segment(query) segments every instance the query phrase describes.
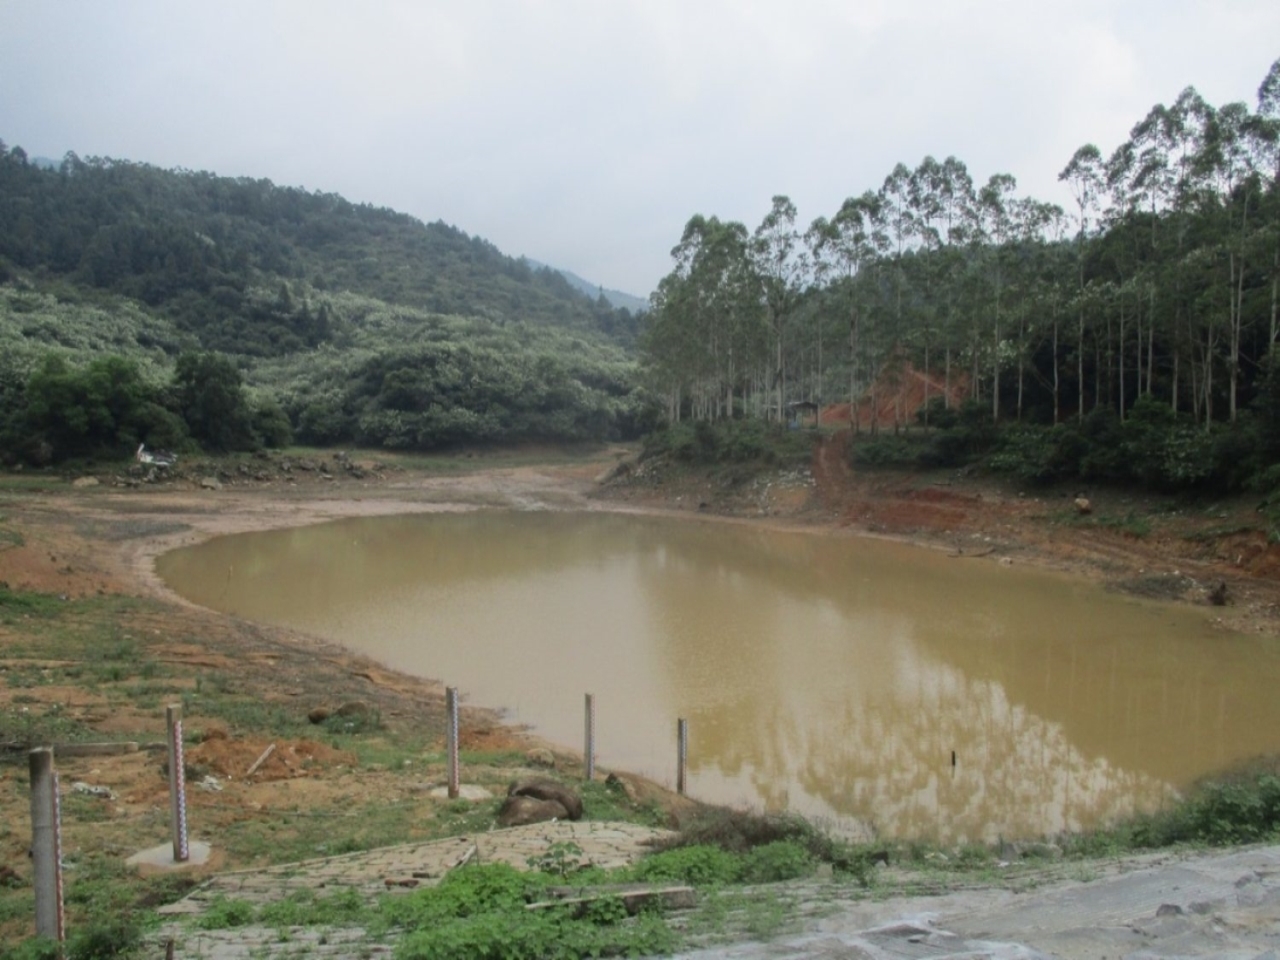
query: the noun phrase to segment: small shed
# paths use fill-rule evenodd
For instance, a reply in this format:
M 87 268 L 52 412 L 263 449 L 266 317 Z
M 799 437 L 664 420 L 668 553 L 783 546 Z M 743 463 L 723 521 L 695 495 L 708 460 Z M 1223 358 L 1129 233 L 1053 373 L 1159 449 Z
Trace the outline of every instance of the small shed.
M 789 421 L 793 428 L 804 426 L 818 426 L 820 406 L 816 402 L 808 401 L 796 401 L 786 404 L 790 414 Z

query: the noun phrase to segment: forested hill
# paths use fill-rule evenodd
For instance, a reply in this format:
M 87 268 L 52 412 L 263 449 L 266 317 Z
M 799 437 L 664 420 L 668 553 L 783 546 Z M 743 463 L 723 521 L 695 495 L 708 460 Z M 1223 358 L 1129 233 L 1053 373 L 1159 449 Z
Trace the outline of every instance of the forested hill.
M 126 455 L 140 443 L 173 448 L 247 449 L 290 442 L 427 450 L 461 444 L 596 440 L 637 435 L 652 417 L 633 351 L 638 317 L 575 289 L 557 271 L 535 268 L 456 228 L 269 182 L 67 155 L 56 167 L 30 161 L 22 149 L 0 144 L 0 461 L 47 464 L 78 457 Z
M 20 147 L 5 150 L 0 143 L 0 282 L 20 271 L 39 278 L 56 278 L 129 297 L 163 313 L 207 349 L 271 357 L 320 344 L 333 336 L 332 317 L 307 294 L 342 291 L 435 313 L 484 319 L 500 325 L 518 322 L 600 332 L 626 345 L 635 339 L 635 321 L 631 313 L 579 292 L 555 270 L 533 270 L 523 260 L 506 256 L 490 243 L 441 222 L 427 224 L 393 210 L 354 204 L 339 196 L 276 185 L 265 179 L 233 178 L 101 158 L 82 160 L 70 152 L 55 170 L 29 161 Z M 281 289 L 288 288 L 288 300 L 264 309 L 254 288 Z

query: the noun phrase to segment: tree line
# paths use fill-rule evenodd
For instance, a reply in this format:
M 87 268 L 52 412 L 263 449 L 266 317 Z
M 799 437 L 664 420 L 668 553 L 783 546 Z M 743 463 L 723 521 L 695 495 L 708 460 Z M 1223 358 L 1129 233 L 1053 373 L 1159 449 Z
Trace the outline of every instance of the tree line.
M 948 411 L 959 387 L 990 424 L 1083 425 L 1091 415 L 1124 423 L 1136 412 L 1149 420 L 1156 404 L 1176 423 L 1192 422 L 1205 432 L 1236 423 L 1266 390 L 1266 374 L 1275 349 L 1280 285 L 1280 65 L 1277 60 L 1259 87 L 1256 104 L 1211 105 L 1191 87 L 1170 104 L 1156 104 L 1108 156 L 1092 143 L 1079 148 L 1058 174 L 1073 199 L 1069 209 L 1018 194 L 1015 177 L 1001 173 L 978 185 L 957 157 L 897 165 L 878 188 L 850 197 L 833 214 L 801 227 L 793 202 L 780 195 L 755 229 L 709 216 L 693 216 L 673 252 L 674 268 L 658 285 L 641 339 L 647 382 L 663 397 L 669 419 L 717 420 L 747 415 L 783 421 L 792 401 L 851 402 L 894 386 L 909 368 L 925 373 L 926 402 L 921 421 Z M 900 410 L 877 429 L 899 431 L 916 423 L 916 411 Z

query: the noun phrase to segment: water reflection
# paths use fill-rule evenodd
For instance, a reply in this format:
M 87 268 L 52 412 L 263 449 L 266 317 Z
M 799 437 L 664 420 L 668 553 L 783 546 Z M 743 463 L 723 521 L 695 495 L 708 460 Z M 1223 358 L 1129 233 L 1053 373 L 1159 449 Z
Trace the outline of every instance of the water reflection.
M 691 791 L 702 798 L 870 821 L 883 834 L 965 839 L 1022 836 L 1089 826 L 1135 808 L 1154 808 L 1175 787 L 1228 763 L 1277 748 L 1280 705 L 1270 693 L 1280 673 L 1274 645 L 1217 631 L 1200 613 L 1112 596 L 1072 580 L 870 541 L 771 532 L 719 524 L 598 515 L 483 513 L 355 520 L 288 531 L 225 538 L 160 559 L 161 576 L 194 601 L 252 618 L 288 624 L 348 643 L 396 667 L 458 684 L 477 702 L 503 706 L 553 739 L 575 746 L 581 737 L 581 693 L 596 693 L 601 762 L 672 779 L 675 717 L 690 718 Z

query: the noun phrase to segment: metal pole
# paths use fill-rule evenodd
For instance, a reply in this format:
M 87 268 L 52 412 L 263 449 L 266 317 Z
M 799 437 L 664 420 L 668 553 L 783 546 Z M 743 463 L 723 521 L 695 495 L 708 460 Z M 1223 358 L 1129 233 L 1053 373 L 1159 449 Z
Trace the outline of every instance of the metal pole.
M 31 787 L 32 848 L 36 935 L 52 938 L 61 944 L 65 938 L 65 926 L 61 864 L 60 805 L 57 774 L 54 768 L 53 749 L 46 747 L 30 750 L 29 763 Z
M 174 861 L 180 863 L 189 860 L 189 852 L 185 790 L 185 778 L 182 723 L 182 706 L 177 704 L 166 707 L 166 722 L 168 737 L 169 774 L 172 840 Z
M 594 779 L 595 765 L 594 757 L 595 749 L 594 716 L 594 696 L 588 692 L 585 696 L 584 745 L 584 779 L 589 782 Z
M 688 744 L 688 725 L 686 719 L 680 718 L 677 722 L 678 753 L 677 758 L 677 794 L 684 795 L 686 791 L 686 775 Z
M 448 761 L 448 797 L 453 800 L 459 797 L 459 730 L 458 707 L 458 692 L 456 687 L 447 687 L 446 692 L 447 729 L 446 734 Z

